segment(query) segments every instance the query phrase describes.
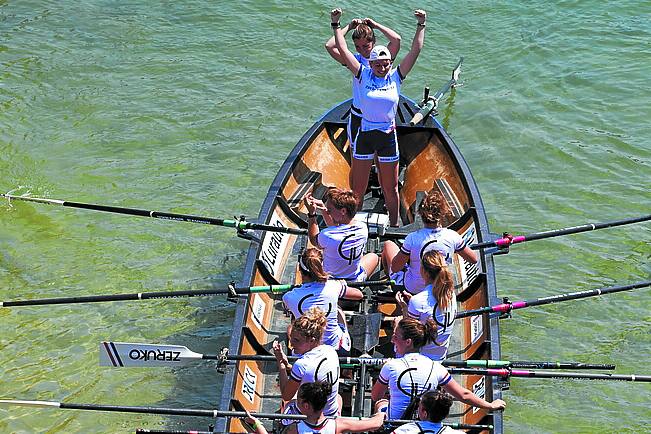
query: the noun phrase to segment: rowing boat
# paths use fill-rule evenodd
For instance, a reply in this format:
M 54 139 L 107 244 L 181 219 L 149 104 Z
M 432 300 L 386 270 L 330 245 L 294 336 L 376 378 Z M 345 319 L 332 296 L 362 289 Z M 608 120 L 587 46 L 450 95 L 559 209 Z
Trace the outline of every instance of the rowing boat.
M 422 226 L 415 211 L 419 200 L 434 186 L 443 193 L 453 214 L 447 223 L 448 227 L 458 231 L 470 245 L 496 238 L 490 233 L 479 192 L 466 162 L 448 134 L 434 116 L 427 116 L 424 121 L 413 126 L 408 123 L 420 108 L 411 100 L 401 96 L 396 120 L 401 159 L 400 168 L 401 232 L 406 234 Z M 330 110 L 307 131 L 286 159 L 270 187 L 258 217 L 259 222 L 274 226 L 299 229 L 307 227 L 307 214 L 300 201 L 309 191 L 319 198 L 331 187 L 349 188 L 351 151 L 345 130 L 351 101 L 345 101 Z M 274 338 L 284 342 L 289 318 L 283 311 L 280 293 L 255 293 L 238 299 L 229 353 L 245 355 L 268 354 Z M 286 232 L 240 233 L 252 240 L 244 269 L 243 285 L 267 285 L 297 281 L 296 264 L 299 252 L 306 247 L 307 237 Z M 226 371 L 220 409 L 273 412 L 278 410 L 280 402 L 276 363 L 240 359 Z M 366 354 L 382 358 L 389 347 L 390 325 L 381 318 L 397 314 L 396 304 L 373 297 L 345 309 L 353 344 L 352 356 Z M 453 360 L 468 359 L 500 359 L 500 340 L 498 318 L 478 315 L 457 320 L 448 358 Z M 481 253 L 478 264 L 470 264 L 455 254 L 453 269 L 459 310 L 469 310 L 497 303 L 493 258 L 490 254 Z M 368 250 L 379 252 L 388 221 L 377 186 L 371 186 L 366 195 L 363 208 L 356 218 L 365 220 L 369 226 Z M 340 385 L 345 404 L 343 415 L 368 415 L 370 409 L 369 372 L 362 367 Z M 455 402 L 449 422 L 493 425 L 495 433 L 502 433 L 501 414 L 489 414 L 482 410 Z M 456 378 L 463 385 L 488 401 L 500 398 L 504 384 L 497 379 L 477 375 Z M 244 432 L 240 420 L 229 419 L 216 427 L 226 432 Z M 401 235 L 391 232 L 393 238 Z

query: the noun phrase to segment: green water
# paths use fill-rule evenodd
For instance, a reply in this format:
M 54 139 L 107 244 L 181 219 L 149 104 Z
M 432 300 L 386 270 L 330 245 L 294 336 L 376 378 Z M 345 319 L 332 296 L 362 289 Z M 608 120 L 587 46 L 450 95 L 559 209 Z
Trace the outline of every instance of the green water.
M 304 131 L 327 109 L 349 96 L 349 73 L 329 59 L 322 45 L 330 35 L 328 5 L 315 2 L 224 2 L 4 1 L 0 2 L 0 190 L 54 198 L 228 218 L 242 214 L 254 217 L 279 166 Z M 402 91 L 417 100 L 424 84 L 440 86 L 460 55 L 465 56 L 461 87 L 450 104 L 443 104 L 440 117 L 465 156 L 478 183 L 494 232 L 525 233 L 651 213 L 651 9 L 647 2 L 617 1 L 536 2 L 430 2 L 425 48 Z M 170 407 L 216 408 L 220 393 L 220 376 L 208 362 L 179 369 L 110 369 L 97 367 L 99 341 L 105 340 L 181 344 L 201 353 L 214 353 L 229 342 L 234 306 L 217 297 L 210 298 L 0 309 L 0 394 L 1 398 Z M 240 280 L 247 244 L 229 229 L 112 215 L 33 204 L 0 203 L 0 300 L 214 287 Z M 617 373 L 651 374 L 651 292 L 638 291 L 519 311 L 502 323 L 502 351 L 509 360 L 559 360 L 617 364 Z M 516 300 L 645 280 L 651 276 L 651 226 L 647 223 L 520 245 L 496 259 L 499 294 Z M 506 433 L 651 432 L 650 388 L 644 383 L 513 379 L 506 396 Z M 14 407 L 0 409 L 0 433 L 132 432 L 137 427 L 207 428 L 207 420 Z M 421 4 L 411 2 L 369 6 L 342 1 L 345 19 L 367 14 L 401 33 L 406 54 L 416 25 L 410 11 Z

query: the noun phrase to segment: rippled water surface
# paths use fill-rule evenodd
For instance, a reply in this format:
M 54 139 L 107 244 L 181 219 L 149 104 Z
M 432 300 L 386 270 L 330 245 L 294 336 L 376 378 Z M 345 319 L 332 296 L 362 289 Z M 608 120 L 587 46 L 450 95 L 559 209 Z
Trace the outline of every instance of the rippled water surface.
M 216 2 L 4 1 L 0 2 L 0 190 L 68 200 L 228 218 L 242 214 L 255 217 L 269 185 L 284 158 L 305 130 L 327 109 L 349 96 L 349 73 L 330 59 L 322 46 L 330 34 L 328 5 L 315 2 Z M 438 2 L 425 5 L 429 15 L 425 48 L 402 90 L 414 99 L 419 99 L 424 83 L 436 88 L 446 80 L 458 57 L 464 55 L 463 85 L 441 109 L 441 119 L 467 159 L 481 191 L 493 232 L 526 233 L 651 213 L 651 10 L 647 3 L 617 0 L 608 2 Z M 210 364 L 202 363 L 176 370 L 110 369 L 97 367 L 97 346 L 103 340 L 182 344 L 200 353 L 214 353 L 229 342 L 234 309 L 226 300 L 209 298 L 0 309 L 0 398 L 211 409 L 217 405 L 222 380 Z M 1 300 L 213 287 L 240 280 L 246 243 L 227 229 L 4 201 L 0 206 L 0 296 Z M 502 323 L 502 353 L 509 360 L 562 360 L 617 364 L 617 373 L 651 374 L 651 294 L 648 289 L 519 311 Z M 496 259 L 500 296 L 524 299 L 645 280 L 651 276 L 651 226 L 647 223 L 520 245 Z M 649 385 L 639 383 L 513 379 L 507 392 L 506 431 L 510 433 L 603 432 L 650 432 Z M 205 428 L 208 420 L 14 407 L 0 409 L 0 433 L 132 432 L 137 427 Z M 397 2 L 373 8 L 372 17 L 402 33 L 405 54 L 415 28 L 410 5 Z M 368 14 L 368 6 L 343 1 L 345 19 Z

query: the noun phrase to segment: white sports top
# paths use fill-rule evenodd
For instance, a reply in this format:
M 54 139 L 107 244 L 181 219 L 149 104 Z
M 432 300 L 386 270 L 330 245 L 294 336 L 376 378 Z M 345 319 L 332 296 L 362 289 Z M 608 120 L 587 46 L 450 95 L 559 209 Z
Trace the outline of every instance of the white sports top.
M 435 342 L 427 344 L 419 352 L 433 360 L 440 361 L 445 359 L 450 342 L 455 318 L 457 311 L 456 295 L 453 294 L 452 300 L 446 310 L 442 311 L 432 291 L 432 285 L 428 285 L 423 291 L 415 295 L 410 299 L 408 307 L 408 316 L 417 319 L 423 324 L 430 318 L 434 320 L 437 326 L 437 336 Z
M 391 69 L 387 75 L 383 78 L 374 75 L 371 68 L 364 65 L 360 65 L 360 70 L 354 78 L 359 82 L 360 90 L 360 108 L 362 112 L 362 118 L 361 131 L 380 130 L 385 132 L 389 132 L 395 129 L 395 120 L 401 87 L 401 83 L 404 78 L 400 73 L 399 68 Z
M 452 378 L 446 369 L 440 364 L 418 353 L 408 353 L 402 357 L 388 361 L 381 369 L 378 379 L 381 384 L 388 385 L 390 398 L 388 412 L 389 419 L 400 419 L 407 408 L 412 397 L 419 397 L 429 390 L 433 390 L 448 383 Z
M 368 229 L 365 223 L 353 219 L 349 224 L 344 224 L 336 226 L 331 226 L 321 230 L 318 236 L 318 243 L 324 252 L 323 266 L 325 271 L 330 274 L 333 278 L 351 280 L 355 279 L 365 271 L 360 265 L 360 261 L 363 255 L 368 237 Z
M 323 410 L 324 416 L 333 416 L 337 414 L 338 410 L 337 396 L 338 394 L 339 367 L 339 361 L 337 353 L 331 346 L 325 345 L 320 345 L 306 353 L 293 364 L 289 377 L 300 384 L 318 381 L 328 381 L 332 386 L 332 391 L 328 398 L 327 404 Z
M 317 425 L 313 425 L 304 420 L 300 420 L 297 424 L 297 430 L 298 434 L 336 434 L 336 419 L 327 418 Z
M 353 77 L 352 84 L 352 105 L 359 110 L 361 110 L 361 95 L 360 97 L 361 89 L 361 84 L 359 80 Z M 369 63 L 367 58 L 363 57 L 360 53 L 357 52 L 353 54 L 360 64 L 369 67 Z M 356 114 L 360 114 L 358 111 Z
M 403 244 L 399 250 L 410 257 L 407 270 L 405 274 L 404 284 L 407 290 L 412 294 L 416 294 L 424 289 L 426 284 L 420 274 L 421 262 L 421 258 L 426 251 L 435 250 L 444 255 L 448 265 L 452 264 L 452 259 L 455 252 L 462 250 L 466 247 L 466 243 L 458 233 L 452 230 L 445 228 L 423 228 L 407 235 Z
M 347 287 L 346 282 L 339 280 L 329 280 L 325 282 L 308 282 L 284 294 L 282 298 L 283 302 L 287 308 L 295 318 L 299 318 L 312 307 L 317 307 L 326 314 L 327 322 L 322 342 L 323 344 L 331 346 L 336 350 L 340 348 L 344 331 L 339 325 L 337 312 L 338 306 L 338 299 L 344 297 Z

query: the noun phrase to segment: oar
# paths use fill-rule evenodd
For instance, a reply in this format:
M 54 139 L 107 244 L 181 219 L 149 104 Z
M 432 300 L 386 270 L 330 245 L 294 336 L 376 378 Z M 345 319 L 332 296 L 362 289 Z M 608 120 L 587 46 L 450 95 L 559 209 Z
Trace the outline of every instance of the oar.
M 651 375 L 638 375 L 632 374 L 626 375 L 606 373 L 575 373 L 547 371 L 514 370 L 512 369 L 478 369 L 456 368 L 452 373 L 468 375 L 480 375 L 504 377 L 541 378 L 557 378 L 576 379 L 599 380 L 627 381 L 632 382 L 651 382 Z
M 227 289 L 206 289 L 150 292 L 88 296 L 49 298 L 26 300 L 0 301 L 0 307 L 34 306 L 41 305 L 71 304 L 104 302 L 115 301 L 129 301 L 168 298 L 209 296 L 224 294 L 234 296 L 255 293 L 269 292 L 274 293 L 283 293 L 291 290 L 300 285 L 286 284 L 276 285 L 241 287 L 232 286 Z M 392 281 L 386 280 L 372 280 L 374 281 L 348 282 L 347 285 L 351 287 L 378 286 L 386 286 L 390 285 Z
M 513 310 L 522 308 L 578 299 L 631 290 L 651 286 L 651 280 L 626 285 L 590 290 L 561 294 L 530 300 L 504 303 L 497 305 L 459 312 L 456 314 L 456 318 L 460 318 L 477 315 L 485 313 L 491 313 L 496 312 L 507 313 Z
M 134 413 L 168 415 L 191 416 L 215 418 L 221 417 L 242 418 L 248 417 L 245 411 L 227 411 L 207 409 L 171 408 L 158 407 L 126 406 L 91 404 L 68 403 L 49 401 L 37 401 L 1 399 L 0 405 L 15 406 L 21 406 L 78 410 L 100 411 Z M 302 420 L 307 417 L 304 415 L 295 415 L 275 413 L 251 413 L 251 416 L 261 419 L 272 419 Z M 408 420 L 387 420 L 386 423 L 399 424 L 414 422 Z M 491 425 L 483 425 L 481 429 L 493 429 Z M 449 426 L 462 426 L 458 424 L 449 424 Z
M 179 366 L 195 362 L 199 360 L 216 360 L 222 363 L 239 360 L 262 361 L 275 361 L 275 355 L 230 355 L 227 348 L 217 355 L 209 355 L 193 352 L 184 346 L 176 345 L 148 344 L 111 342 L 101 342 L 100 347 L 100 366 L 121 367 L 132 367 Z M 597 369 L 604 370 L 615 369 L 615 365 L 609 364 L 592 364 L 569 362 L 519 362 L 492 360 L 474 360 L 458 361 L 446 360 L 441 363 L 447 367 L 525 368 L 544 369 Z M 342 365 L 355 365 L 380 366 L 392 359 L 363 357 L 340 357 L 339 360 Z M 297 360 L 297 357 L 287 357 L 291 361 Z
M 437 91 L 433 97 L 429 97 L 428 92 L 428 88 L 426 88 L 423 102 L 420 109 L 409 122 L 410 126 L 413 126 L 420 122 L 436 109 L 440 100 L 449 89 L 456 86 L 461 70 L 461 65 L 463 61 L 463 57 L 462 56 L 453 70 L 451 79 L 438 91 Z
M 62 206 L 67 207 L 92 210 L 104 212 L 130 215 L 142 217 L 147 217 L 166 220 L 171 220 L 213 225 L 235 228 L 239 230 L 244 230 L 248 229 L 279 232 L 297 235 L 307 235 L 307 229 L 298 229 L 248 222 L 242 219 L 234 220 L 164 212 L 122 207 L 75 202 L 62 200 L 31 197 L 25 196 L 16 196 L 8 193 L 4 194 L 0 195 L 8 199 Z
M 589 231 L 631 224 L 638 223 L 651 220 L 651 214 L 642 216 L 607 222 L 597 223 L 589 223 L 584 225 L 555 230 L 534 233 L 526 235 L 515 236 L 507 234 L 503 237 L 493 241 L 484 242 L 471 245 L 470 248 L 476 250 L 490 247 L 507 248 L 512 244 L 522 243 L 523 242 L 555 237 Z

